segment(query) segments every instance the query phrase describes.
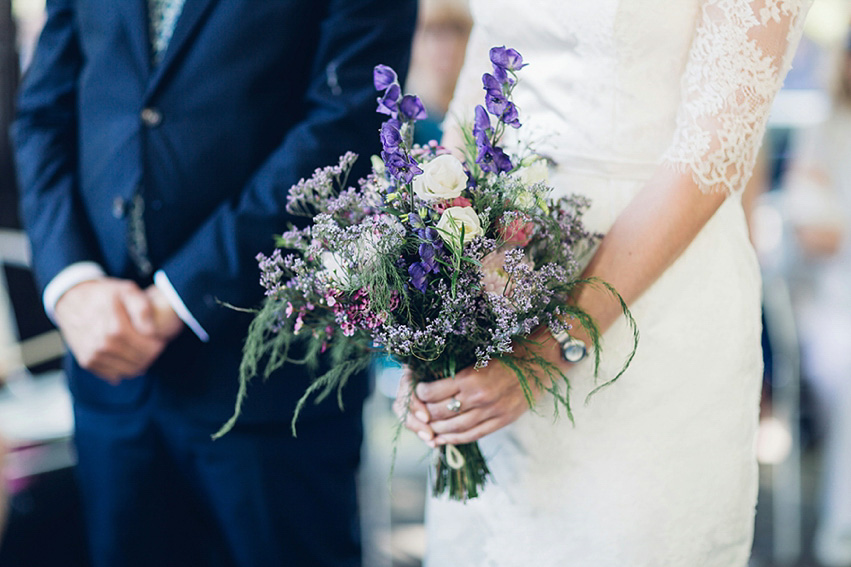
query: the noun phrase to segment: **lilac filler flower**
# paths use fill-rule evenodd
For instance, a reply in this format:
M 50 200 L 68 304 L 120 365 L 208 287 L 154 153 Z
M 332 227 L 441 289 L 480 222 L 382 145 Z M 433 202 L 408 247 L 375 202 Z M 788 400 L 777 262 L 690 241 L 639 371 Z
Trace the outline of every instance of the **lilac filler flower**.
M 412 95 L 404 95 L 398 105 L 399 112 L 403 117 L 413 121 L 422 120 L 427 118 L 427 113 L 423 104 L 419 97 Z
M 397 75 L 391 67 L 380 64 L 374 68 L 374 85 L 376 90 L 379 91 L 386 89 L 392 85 L 397 84 L 398 80 Z
M 388 87 L 383 96 L 377 99 L 378 105 L 376 112 L 389 115 L 394 118 L 397 116 L 397 110 L 398 104 L 401 94 L 401 90 L 398 84 L 393 84 Z

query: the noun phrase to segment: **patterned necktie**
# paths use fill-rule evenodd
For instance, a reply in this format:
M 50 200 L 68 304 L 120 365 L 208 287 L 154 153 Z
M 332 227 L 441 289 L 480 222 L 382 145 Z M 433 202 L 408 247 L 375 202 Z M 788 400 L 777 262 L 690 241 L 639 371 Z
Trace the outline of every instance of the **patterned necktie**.
M 185 0 L 148 0 L 149 10 L 150 38 L 151 37 L 153 60 L 154 64 L 158 64 L 166 50 L 173 34 L 177 20 L 182 11 Z
M 177 20 L 183 8 L 185 0 L 148 0 L 149 24 L 153 64 L 158 65 L 161 61 L 172 37 Z M 141 190 L 137 190 L 134 194 L 126 209 L 128 219 L 127 234 L 127 245 L 129 256 L 135 265 L 140 276 L 147 277 L 153 272 L 153 267 L 149 257 L 148 243 L 145 229 L 144 216 L 145 200 Z

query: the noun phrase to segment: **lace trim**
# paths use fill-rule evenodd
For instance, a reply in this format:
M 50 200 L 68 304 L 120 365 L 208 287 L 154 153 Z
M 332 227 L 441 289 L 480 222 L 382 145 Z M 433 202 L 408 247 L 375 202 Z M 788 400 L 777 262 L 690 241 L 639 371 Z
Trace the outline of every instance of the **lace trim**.
M 684 173 L 690 173 L 702 191 L 740 192 L 749 180 L 764 133 L 771 104 L 785 77 L 802 32 L 804 18 L 812 0 L 704 0 L 682 83 L 682 95 L 673 142 L 664 155 L 667 164 Z

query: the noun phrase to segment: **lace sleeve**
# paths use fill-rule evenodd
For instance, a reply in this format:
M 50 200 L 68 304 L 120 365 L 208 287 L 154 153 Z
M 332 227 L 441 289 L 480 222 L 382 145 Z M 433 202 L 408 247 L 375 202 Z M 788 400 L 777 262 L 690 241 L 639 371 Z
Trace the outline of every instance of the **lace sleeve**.
M 673 142 L 665 154 L 664 161 L 680 171 L 690 172 L 701 191 L 741 191 L 749 179 L 764 132 L 771 104 L 785 77 L 802 32 L 803 22 L 812 0 L 704 0 L 682 80 L 682 95 Z

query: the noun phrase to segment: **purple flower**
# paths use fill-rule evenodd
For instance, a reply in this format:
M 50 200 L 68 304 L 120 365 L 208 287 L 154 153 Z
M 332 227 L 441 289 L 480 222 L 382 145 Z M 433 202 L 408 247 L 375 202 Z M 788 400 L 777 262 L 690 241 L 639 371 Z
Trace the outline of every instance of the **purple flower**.
M 380 140 L 385 152 L 392 154 L 397 152 L 399 147 L 402 142 L 402 137 L 399 129 L 396 124 L 396 121 L 388 120 L 381 125 L 380 130 Z
M 374 85 L 376 90 L 379 91 L 386 89 L 397 82 L 397 76 L 394 70 L 388 66 L 380 64 L 374 67 Z
M 486 106 L 488 111 L 499 119 L 500 119 L 507 110 L 508 106 L 512 104 L 508 99 L 499 92 L 493 91 L 488 91 L 485 97 Z
M 412 95 L 404 95 L 398 105 L 399 112 L 406 118 L 413 121 L 422 120 L 427 118 L 427 113 L 419 97 Z
M 397 114 L 397 108 L 399 100 L 401 94 L 401 90 L 398 84 L 393 84 L 388 87 L 383 96 L 377 99 L 378 105 L 376 112 L 389 115 L 395 118 Z
M 489 94 L 493 93 L 501 96 L 503 93 L 502 84 L 495 76 L 488 73 L 484 73 L 482 77 L 483 87 Z
M 422 267 L 429 272 L 434 273 L 438 273 L 439 269 L 439 265 L 436 258 L 436 250 L 433 244 L 429 242 L 424 242 L 420 244 L 418 251 L 421 259 Z
M 424 265 L 420 262 L 415 262 L 409 266 L 408 271 L 410 278 L 411 285 L 421 292 L 425 292 L 427 288 L 426 278 L 428 271 Z
M 517 71 L 526 66 L 520 53 L 513 49 L 504 47 L 492 47 L 489 53 L 490 59 L 493 64 L 495 69 L 498 68 L 505 70 Z
M 419 232 L 419 236 L 429 241 L 439 248 L 442 248 L 443 242 L 439 232 L 436 228 L 432 227 L 428 227 L 423 230 Z
M 394 178 L 404 183 L 410 183 L 415 175 L 422 173 L 422 171 L 413 159 L 403 154 L 384 151 L 381 156 L 387 169 Z
M 421 229 L 425 228 L 425 224 L 420 215 L 411 212 L 408 216 L 408 220 L 412 228 L 417 229 Z
M 519 118 L 516 106 L 512 102 L 508 102 L 508 103 L 503 113 L 500 117 L 500 120 L 507 125 L 518 129 L 521 125 Z
M 473 127 L 473 133 L 478 145 L 486 142 L 491 128 L 490 118 L 486 110 L 482 105 L 478 105 L 475 109 L 475 115 Z
M 479 148 L 479 153 L 476 161 L 484 171 L 496 173 L 501 172 L 508 172 L 513 168 L 510 159 L 500 147 L 488 145 L 481 145 Z

